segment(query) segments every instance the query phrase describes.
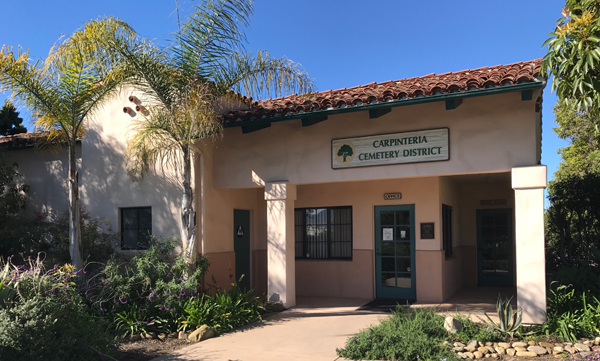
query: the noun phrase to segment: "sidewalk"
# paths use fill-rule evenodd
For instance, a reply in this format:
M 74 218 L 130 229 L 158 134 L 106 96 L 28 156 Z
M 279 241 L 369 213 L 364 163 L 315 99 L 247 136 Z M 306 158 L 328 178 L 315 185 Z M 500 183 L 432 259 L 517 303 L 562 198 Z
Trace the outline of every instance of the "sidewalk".
M 297 307 L 285 311 L 232 333 L 189 346 L 153 360 L 158 361 L 208 360 L 212 361 L 231 360 L 241 361 L 276 360 L 292 361 L 297 360 L 332 361 L 338 359 L 335 349 L 343 347 L 347 339 L 362 329 L 379 322 L 378 320 L 389 316 L 389 314 L 364 311 L 356 311 L 356 309 L 371 300 L 328 298 L 299 298 Z

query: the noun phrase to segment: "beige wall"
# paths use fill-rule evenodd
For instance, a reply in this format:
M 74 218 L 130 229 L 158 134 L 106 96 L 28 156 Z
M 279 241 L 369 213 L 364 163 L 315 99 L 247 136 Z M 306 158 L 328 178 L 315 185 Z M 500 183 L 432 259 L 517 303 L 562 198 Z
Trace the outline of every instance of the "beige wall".
M 105 218 L 112 223 L 113 230 L 119 231 L 120 208 L 148 206 L 152 207 L 152 233 L 156 236 L 179 238 L 179 208 L 182 190 L 175 172 L 169 165 L 160 165 L 149 171 L 142 181 L 136 183 L 128 177 L 125 163 L 126 137 L 130 132 L 130 128 L 133 118 L 128 114 L 123 113 L 123 107 L 133 104 L 128 101 L 129 91 L 124 90 L 119 96 L 109 102 L 91 118 L 87 120 L 87 132 L 82 141 L 81 196 L 82 205 L 92 216 Z
M 30 186 L 30 194 L 32 207 L 34 212 L 38 212 L 44 215 L 49 215 L 55 217 L 68 210 L 68 191 L 66 181 L 68 177 L 68 151 L 66 147 L 56 151 L 41 151 L 34 148 L 29 148 L 16 150 L 12 150 L 5 152 L 4 161 L 9 164 L 16 163 L 19 171 L 23 176 L 19 181 Z M 77 144 L 76 153 L 78 166 L 81 166 L 81 146 Z
M 391 112 L 377 119 L 369 119 L 367 111 L 332 115 L 327 120 L 308 127 L 302 127 L 300 119 L 273 123 L 271 127 L 244 135 L 239 127 L 225 129 L 223 140 L 216 143 L 214 177 L 216 188 L 229 188 L 250 187 L 274 181 L 285 180 L 293 184 L 301 184 L 409 177 L 508 171 L 514 166 L 537 164 L 540 143 L 534 101 L 522 101 L 520 92 L 465 99 L 461 106 L 454 110 L 445 110 L 445 102 L 440 102 L 392 108 Z M 331 165 L 331 139 L 435 128 L 450 127 L 450 161 L 332 170 Z

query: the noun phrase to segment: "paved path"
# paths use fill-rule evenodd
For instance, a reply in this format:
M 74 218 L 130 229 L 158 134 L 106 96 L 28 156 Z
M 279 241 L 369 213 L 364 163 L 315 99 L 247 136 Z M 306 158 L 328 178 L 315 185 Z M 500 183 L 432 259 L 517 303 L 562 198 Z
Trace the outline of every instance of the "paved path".
M 270 317 L 258 323 L 229 334 L 192 345 L 156 359 L 153 361 L 172 361 L 195 360 L 217 361 L 226 360 L 236 361 L 273 360 L 291 361 L 295 360 L 330 361 L 338 359 L 335 349 L 343 346 L 348 338 L 360 330 L 378 322 L 378 320 L 389 316 L 389 314 L 360 311 L 355 310 L 370 300 L 344 299 L 303 298 L 298 300 L 299 306 Z

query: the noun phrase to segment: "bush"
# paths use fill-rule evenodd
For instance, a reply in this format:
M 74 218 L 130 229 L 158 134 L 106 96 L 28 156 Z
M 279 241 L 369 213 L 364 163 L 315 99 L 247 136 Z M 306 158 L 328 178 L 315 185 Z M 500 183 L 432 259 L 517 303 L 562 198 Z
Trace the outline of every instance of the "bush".
M 59 361 L 72 360 L 102 360 L 100 353 L 105 354 L 110 352 L 109 346 L 112 338 L 109 332 L 108 323 L 90 313 L 88 308 L 78 299 L 71 299 L 68 303 L 54 297 L 36 296 L 27 300 L 19 301 L 12 307 L 0 309 L 0 354 L 8 360 L 55 360 Z
M 56 267 L 46 272 L 43 267 L 42 263 L 39 259 L 31 262 L 26 266 L 15 266 L 9 262 L 0 265 L 8 276 L 4 279 L 2 290 L 12 290 L 11 296 L 0 303 L 0 355 L 9 360 L 100 360 L 102 355 L 110 352 L 109 346 L 112 337 L 109 331 L 109 324 L 91 313 L 76 290 L 73 281 L 76 276 L 71 266 Z
M 249 291 L 245 292 L 241 291 L 237 284 L 234 284 L 228 292 L 218 289 L 214 297 L 203 295 L 199 298 L 189 300 L 185 307 L 185 311 L 187 315 L 182 323 L 182 329 L 190 328 L 194 329 L 206 324 L 219 332 L 226 332 L 255 320 L 260 319 L 265 310 L 261 305 L 260 299 L 254 295 L 253 291 Z
M 554 281 L 551 285 L 547 305 L 547 321 L 540 327 L 539 332 L 546 335 L 554 335 L 569 341 L 575 341 L 580 338 L 592 338 L 600 335 L 600 302 L 596 296 L 592 296 L 590 293 L 578 291 L 571 285 L 563 285 Z
M 349 339 L 344 349 L 337 349 L 339 356 L 354 360 L 366 359 L 373 360 L 404 360 L 408 361 L 421 360 L 458 360 L 457 356 L 448 348 L 440 346 L 447 338 L 449 333 L 443 328 L 444 318 L 436 314 L 434 309 L 409 309 L 398 305 L 391 317 L 381 322 L 380 324 L 361 331 Z
M 600 192 L 596 191 L 600 188 L 600 174 L 590 173 L 581 176 L 573 175 L 551 182 L 548 186 L 550 206 L 546 213 L 546 257 L 548 269 L 553 270 L 563 267 L 586 266 L 599 262 L 600 236 Z
M 149 248 L 128 261 L 123 261 L 113 258 L 88 282 L 87 296 L 95 309 L 113 319 L 124 333 L 130 333 L 131 326 L 135 325 L 133 333 L 152 329 L 161 331 L 176 330 L 184 316 L 184 306 L 191 299 L 197 299 L 202 292 L 201 278 L 210 265 L 207 257 L 199 257 L 193 274 L 188 274 L 190 263 L 181 256 L 171 259 L 177 242 L 176 239 L 159 239 L 153 238 L 150 242 Z
M 466 343 L 470 342 L 472 340 L 476 340 L 484 343 L 487 342 L 493 342 L 502 341 L 503 339 L 500 335 L 487 327 L 479 323 L 473 322 L 469 317 L 458 314 L 452 316 L 463 324 L 463 329 L 459 332 L 458 332 L 453 336 Z

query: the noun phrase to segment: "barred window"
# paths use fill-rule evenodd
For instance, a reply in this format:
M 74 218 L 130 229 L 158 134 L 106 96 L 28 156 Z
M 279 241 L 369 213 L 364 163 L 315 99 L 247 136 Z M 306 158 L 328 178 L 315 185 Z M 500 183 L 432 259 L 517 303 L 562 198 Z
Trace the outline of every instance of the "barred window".
M 148 248 L 149 240 L 152 230 L 152 214 L 151 207 L 138 207 L 134 208 L 121 208 L 121 248 L 124 250 L 142 250 Z
M 296 259 L 327 259 L 348 260 L 352 260 L 352 207 L 348 206 L 342 207 L 312 208 L 301 208 L 295 209 L 295 253 Z

